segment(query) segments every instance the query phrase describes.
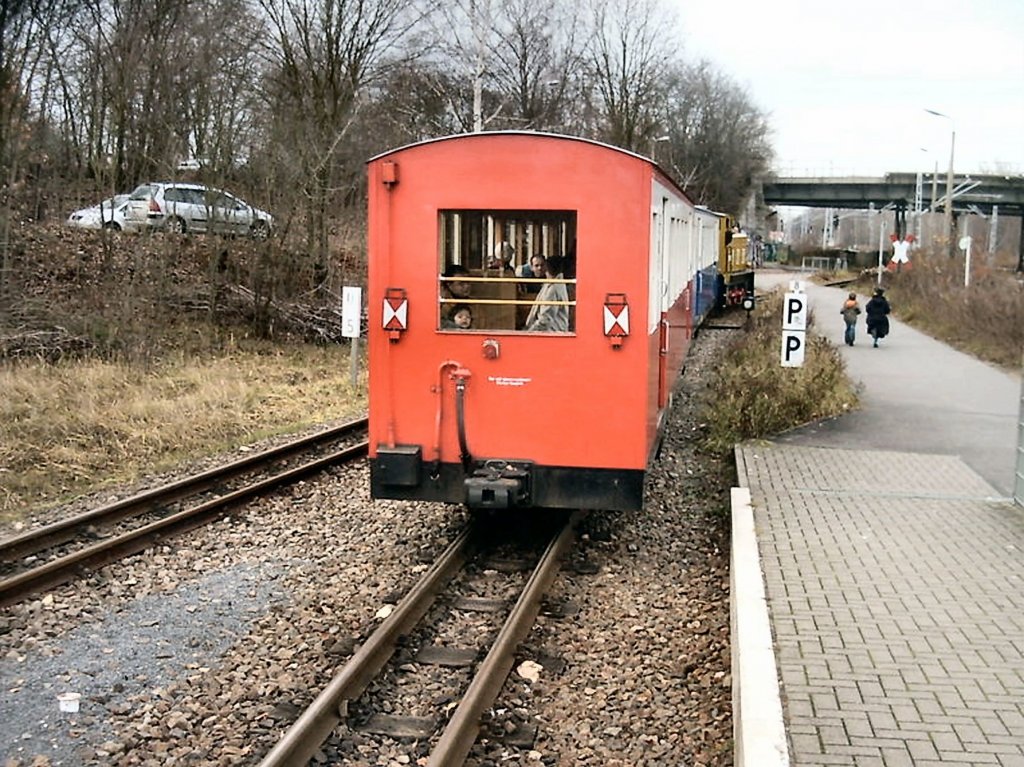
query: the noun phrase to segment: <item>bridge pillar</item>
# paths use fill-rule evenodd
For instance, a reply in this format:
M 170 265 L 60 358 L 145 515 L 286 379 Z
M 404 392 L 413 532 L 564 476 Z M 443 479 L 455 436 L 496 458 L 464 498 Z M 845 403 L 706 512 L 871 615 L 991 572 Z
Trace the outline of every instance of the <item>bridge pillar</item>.
M 894 227 L 897 240 L 903 240 L 906 233 L 906 212 L 907 210 L 906 201 L 900 200 L 895 203 Z
M 1018 257 L 1017 272 L 1024 275 L 1024 208 L 1018 210 L 1021 222 L 1021 226 L 1018 241 L 1018 246 L 1019 250 Z

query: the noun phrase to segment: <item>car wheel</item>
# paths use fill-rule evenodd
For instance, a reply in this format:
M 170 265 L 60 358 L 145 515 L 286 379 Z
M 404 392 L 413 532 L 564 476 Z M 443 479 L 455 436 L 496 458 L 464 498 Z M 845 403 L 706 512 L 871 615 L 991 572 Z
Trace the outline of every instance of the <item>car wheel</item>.
M 184 220 L 178 217 L 172 217 L 167 222 L 165 226 L 165 231 L 175 234 L 184 234 L 186 231 L 186 226 Z
M 121 226 L 116 222 L 114 221 L 104 222 L 103 227 L 104 229 L 117 232 L 121 230 Z
M 261 240 L 266 240 L 269 236 L 269 227 L 266 221 L 258 220 L 252 224 L 251 231 L 251 235 L 254 239 Z

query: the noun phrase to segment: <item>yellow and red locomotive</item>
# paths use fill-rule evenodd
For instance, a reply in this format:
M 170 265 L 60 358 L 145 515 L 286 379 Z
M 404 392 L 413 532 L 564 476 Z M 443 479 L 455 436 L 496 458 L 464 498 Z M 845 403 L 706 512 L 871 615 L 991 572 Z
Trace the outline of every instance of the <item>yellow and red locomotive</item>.
M 371 491 L 374 497 L 452 502 L 475 508 L 594 508 L 627 511 L 641 506 L 645 471 L 655 451 L 670 395 L 697 327 L 716 302 L 723 218 L 694 204 L 651 160 L 618 148 L 579 138 L 526 132 L 493 132 L 462 135 L 418 143 L 385 153 L 369 160 L 368 279 Z
M 751 251 L 753 245 L 747 233 L 743 232 L 731 217 L 723 215 L 720 222 L 721 238 L 719 245 L 719 251 L 717 303 L 718 308 L 741 305 L 745 299 L 754 297 L 754 258 Z

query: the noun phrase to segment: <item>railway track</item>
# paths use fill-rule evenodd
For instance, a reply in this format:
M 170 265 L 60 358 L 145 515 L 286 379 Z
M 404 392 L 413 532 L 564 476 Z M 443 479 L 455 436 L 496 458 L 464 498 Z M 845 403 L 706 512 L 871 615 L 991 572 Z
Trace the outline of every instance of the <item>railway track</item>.
M 295 767 L 306 764 L 325 744 L 340 723 L 346 722 L 352 732 L 396 738 L 412 738 L 431 745 L 426 763 L 432 767 L 461 766 L 476 740 L 484 712 L 492 706 L 512 667 L 517 648 L 530 630 L 540 610 L 542 600 L 574 538 L 582 513 L 567 515 L 549 535 L 548 541 L 525 577 L 519 563 L 493 564 L 480 549 L 480 530 L 465 528 L 367 639 L 261 762 L 259 767 Z M 446 681 L 460 676 L 458 671 L 476 666 L 466 687 L 446 693 L 455 710 L 445 707 L 446 724 L 438 735 L 437 692 L 412 693 L 420 702 L 411 702 L 409 690 L 416 670 L 429 665 L 443 666 Z M 500 613 L 510 599 L 479 597 L 480 587 L 465 575 L 473 566 L 493 578 L 497 572 L 519 573 L 518 595 L 499 629 L 480 628 L 480 615 Z M 423 644 L 413 658 L 398 663 L 393 657 L 398 646 L 409 637 L 418 637 Z M 468 637 L 483 634 L 489 639 L 489 648 L 462 648 Z M 444 601 L 443 618 L 426 619 L 436 601 Z M 411 717 L 374 712 L 375 707 L 388 711 L 414 707 Z M 404 676 L 388 693 L 384 675 Z M 360 696 L 373 697 L 373 701 L 352 705 Z M 512 585 L 503 583 L 496 590 L 509 591 Z M 466 625 L 450 625 L 454 619 Z M 486 589 L 494 594 L 493 582 Z
M 366 456 L 368 442 L 358 439 L 366 427 L 366 419 L 359 419 L 138 494 L 73 517 L 0 541 L 0 607 L 15 603 L 29 595 L 53 587 L 76 576 L 142 550 L 153 543 L 210 522 L 235 505 L 294 482 L 327 467 Z
M 738 305 L 733 305 L 712 314 L 700 327 L 699 331 L 740 330 L 749 328 L 750 314 Z
M 823 283 L 824 287 L 844 288 L 856 282 L 857 282 L 858 277 L 851 277 L 835 280 L 834 280 Z

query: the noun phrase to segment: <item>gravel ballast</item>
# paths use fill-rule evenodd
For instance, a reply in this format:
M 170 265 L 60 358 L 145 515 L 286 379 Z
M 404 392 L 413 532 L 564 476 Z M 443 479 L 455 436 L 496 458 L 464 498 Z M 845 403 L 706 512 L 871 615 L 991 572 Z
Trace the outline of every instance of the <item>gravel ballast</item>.
M 5 765 L 252 765 L 262 757 L 380 619 L 381 609 L 401 596 L 465 521 L 465 511 L 436 504 L 370 501 L 367 470 L 361 466 L 337 469 L 239 509 L 234 515 L 0 613 L 0 757 Z M 714 366 L 733 331 L 704 331 L 695 341 L 666 426 L 665 444 L 649 478 L 644 511 L 631 514 L 595 514 L 584 525 L 580 545 L 553 584 L 551 601 L 572 608 L 544 613 L 524 644 L 517 662 L 538 661 L 528 677 L 512 671 L 468 764 L 579 765 L 731 765 L 728 569 L 730 463 L 698 452 L 700 402 L 714 393 Z M 349 764 L 384 765 L 415 763 L 400 742 Z M 537 729 L 533 744 L 512 746 L 493 735 L 526 725 Z M 60 712 L 56 695 L 65 691 L 82 694 L 79 713 Z

